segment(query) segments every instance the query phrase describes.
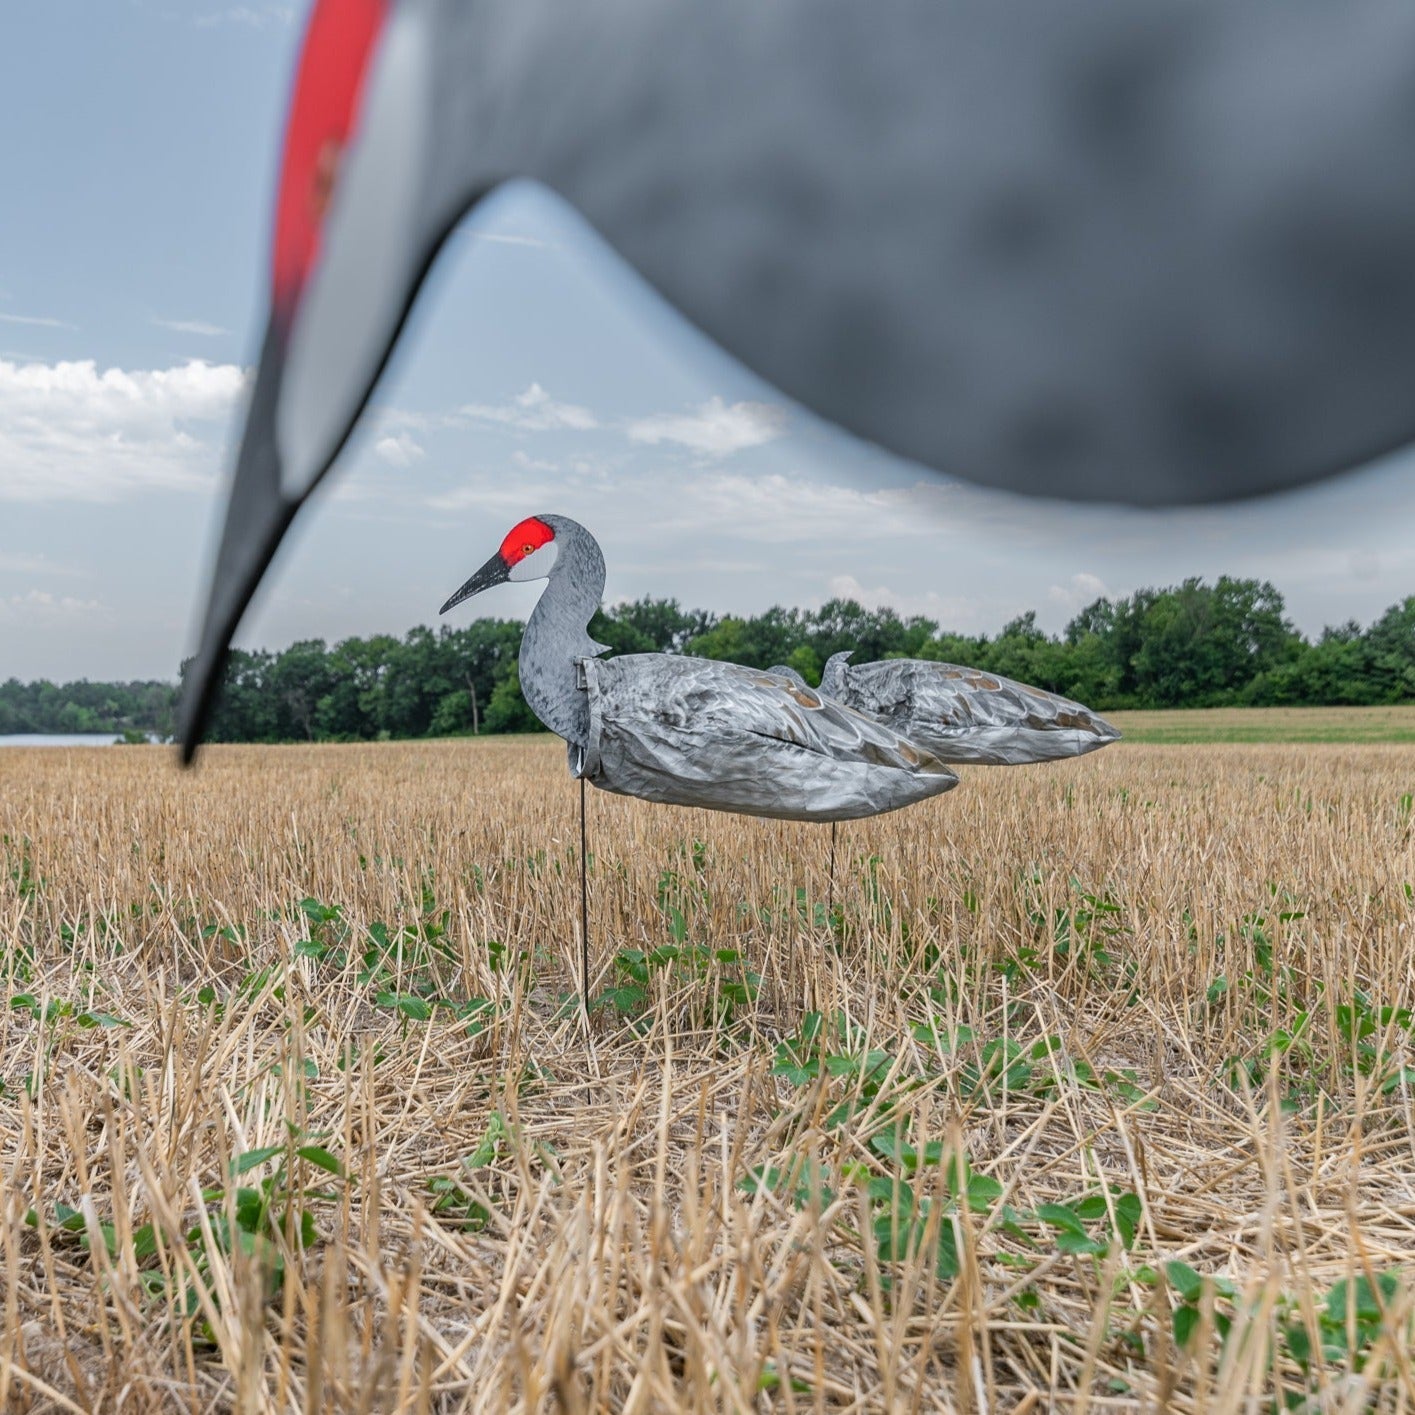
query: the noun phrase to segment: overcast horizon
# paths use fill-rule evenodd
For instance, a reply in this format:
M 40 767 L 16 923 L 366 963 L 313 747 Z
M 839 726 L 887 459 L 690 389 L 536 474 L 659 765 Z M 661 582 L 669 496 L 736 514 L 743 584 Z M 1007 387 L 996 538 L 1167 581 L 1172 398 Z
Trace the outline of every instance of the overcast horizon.
M 235 641 L 250 648 L 436 625 L 437 607 L 524 514 L 554 510 L 582 520 L 605 546 L 609 602 L 651 595 L 722 613 L 757 613 L 773 604 L 812 608 L 837 595 L 933 617 L 950 630 L 991 633 L 1029 608 L 1052 633 L 1095 597 L 1224 573 L 1272 580 L 1303 633 L 1354 618 L 1366 623 L 1415 589 L 1415 456 L 1408 452 L 1314 489 L 1244 505 L 1160 514 L 1027 501 L 937 476 L 845 437 L 781 397 L 683 325 L 551 195 L 524 185 L 497 194 L 448 244 L 355 441 L 298 526 Z M 298 27 L 292 5 L 66 0 L 16 13 L 0 64 L 0 113 L 25 139 L 0 151 L 0 174 L 12 211 L 0 234 L 0 678 L 171 678 L 192 647 L 234 435 L 261 327 L 273 168 Z M 510 586 L 476 605 L 488 617 L 525 617 L 539 586 Z

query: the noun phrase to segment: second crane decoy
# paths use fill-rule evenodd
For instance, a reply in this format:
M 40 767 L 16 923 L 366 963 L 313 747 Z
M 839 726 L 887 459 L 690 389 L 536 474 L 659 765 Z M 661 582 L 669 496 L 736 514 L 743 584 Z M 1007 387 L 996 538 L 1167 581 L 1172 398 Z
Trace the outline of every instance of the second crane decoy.
M 892 659 L 852 666 L 849 651 L 832 655 L 824 667 L 820 693 L 891 726 L 949 764 L 1014 765 L 1051 761 L 1087 754 L 1119 739 L 1120 731 L 1085 705 L 1007 678 L 965 666 L 919 659 Z
M 1120 731 L 1084 705 L 1007 678 L 965 666 L 919 659 L 889 659 L 862 665 L 849 664 L 853 651 L 842 651 L 828 658 L 821 678 L 820 693 L 898 730 L 948 764 L 1015 765 L 1053 761 L 1088 753 L 1119 739 Z M 836 832 L 832 823 L 829 877 L 833 887 Z M 787 666 L 773 668 L 804 685 L 801 675 Z

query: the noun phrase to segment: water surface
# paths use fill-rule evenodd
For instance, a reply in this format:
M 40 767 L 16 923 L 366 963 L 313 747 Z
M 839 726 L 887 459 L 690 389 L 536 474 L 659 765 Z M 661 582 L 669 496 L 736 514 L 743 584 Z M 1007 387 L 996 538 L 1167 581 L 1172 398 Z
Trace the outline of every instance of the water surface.
M 75 747 L 106 746 L 114 744 L 119 740 L 119 733 L 86 733 L 64 734 L 23 733 L 19 734 L 0 734 L 0 747 L 18 746 L 45 747 Z

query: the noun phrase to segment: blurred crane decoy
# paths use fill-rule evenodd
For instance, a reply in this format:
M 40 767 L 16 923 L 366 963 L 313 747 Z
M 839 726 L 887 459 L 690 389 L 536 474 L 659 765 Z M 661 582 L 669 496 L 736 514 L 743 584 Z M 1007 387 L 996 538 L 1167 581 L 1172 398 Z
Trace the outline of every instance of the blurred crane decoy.
M 790 396 L 853 433 L 945 473 L 1040 495 L 1162 504 L 1253 496 L 1345 470 L 1415 439 L 1415 7 L 1406 0 L 1145 0 L 713 0 L 315 0 L 298 64 L 279 180 L 269 316 L 180 730 L 188 760 L 196 748 L 231 635 L 298 508 L 334 462 L 382 370 L 422 280 L 447 234 L 484 195 L 512 176 L 539 180 L 576 207 L 621 256 L 704 333 Z

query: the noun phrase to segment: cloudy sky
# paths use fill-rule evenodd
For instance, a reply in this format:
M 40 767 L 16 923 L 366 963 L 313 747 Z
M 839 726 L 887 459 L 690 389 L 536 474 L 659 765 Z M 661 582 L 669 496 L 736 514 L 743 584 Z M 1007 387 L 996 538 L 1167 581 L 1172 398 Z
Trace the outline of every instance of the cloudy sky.
M 504 191 L 467 223 L 441 259 L 361 432 L 289 541 L 237 641 L 275 647 L 299 637 L 337 638 L 423 623 L 523 514 L 557 510 L 586 522 L 606 547 L 610 599 L 657 594 L 727 612 L 816 603 L 839 593 L 931 616 L 963 632 L 992 631 L 1028 607 L 1052 630 L 1096 595 L 1224 572 L 1272 578 L 1304 631 L 1353 617 L 1366 621 L 1415 588 L 1415 457 L 1399 457 L 1319 490 L 1233 509 L 1167 515 L 1072 509 L 981 492 L 885 457 L 826 428 L 686 331 L 561 205 L 532 187 Z M 260 0 L 49 0 L 7 14 L 0 64 L 0 192 L 0 678 L 171 676 L 193 641 L 233 435 L 260 329 L 273 166 L 302 5 Z M 487 613 L 524 615 L 535 587 L 512 587 L 482 602 Z

